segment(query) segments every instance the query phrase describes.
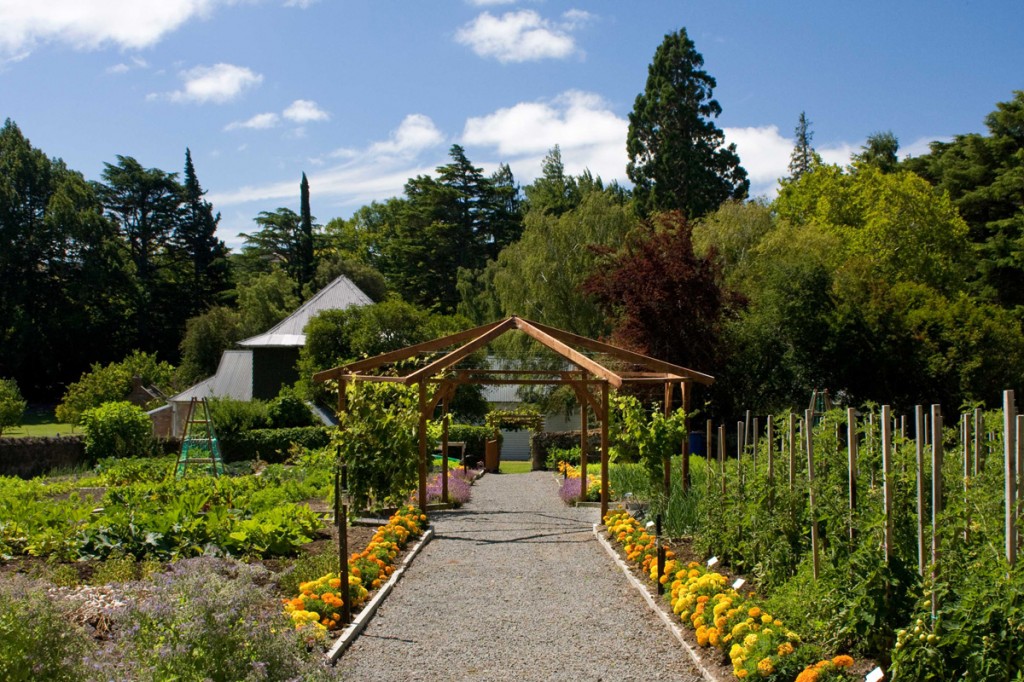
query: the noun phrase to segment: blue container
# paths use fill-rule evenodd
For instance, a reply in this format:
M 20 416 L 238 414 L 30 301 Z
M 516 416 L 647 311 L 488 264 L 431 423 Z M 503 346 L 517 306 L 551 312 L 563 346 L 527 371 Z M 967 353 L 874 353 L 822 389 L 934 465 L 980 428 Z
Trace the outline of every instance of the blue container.
M 706 456 L 706 450 L 705 435 L 702 433 L 691 432 L 689 435 L 689 451 L 691 455 Z

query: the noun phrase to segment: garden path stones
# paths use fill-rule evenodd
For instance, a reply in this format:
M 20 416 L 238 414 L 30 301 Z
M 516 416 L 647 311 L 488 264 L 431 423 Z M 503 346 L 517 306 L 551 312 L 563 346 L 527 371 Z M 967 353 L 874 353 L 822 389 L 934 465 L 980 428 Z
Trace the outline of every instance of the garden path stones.
M 667 680 L 686 682 L 701 680 L 700 674 L 665 625 L 650 611 L 592 535 L 592 525 L 598 521 L 598 510 L 568 508 L 558 499 L 556 483 L 549 472 L 511 475 L 486 475 L 474 485 L 472 501 L 462 509 L 431 515 L 436 533 L 358 639 L 337 663 L 338 673 L 345 680 L 511 680 L 638 681 Z

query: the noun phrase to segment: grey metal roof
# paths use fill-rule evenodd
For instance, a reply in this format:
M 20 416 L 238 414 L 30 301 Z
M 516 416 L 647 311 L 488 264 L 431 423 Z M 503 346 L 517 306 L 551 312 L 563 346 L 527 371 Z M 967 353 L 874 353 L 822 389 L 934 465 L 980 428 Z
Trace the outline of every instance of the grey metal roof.
M 249 350 L 228 350 L 223 353 L 215 375 L 170 398 L 171 402 L 188 402 L 194 397 L 198 399 L 207 398 L 231 398 L 243 401 L 252 401 L 252 384 L 253 352 Z
M 323 288 L 290 315 L 265 333 L 241 341 L 239 345 L 246 348 L 271 346 L 282 347 L 299 347 L 305 344 L 304 329 L 311 318 L 324 310 L 343 309 L 353 306 L 372 304 L 371 299 L 346 277 L 342 275 Z

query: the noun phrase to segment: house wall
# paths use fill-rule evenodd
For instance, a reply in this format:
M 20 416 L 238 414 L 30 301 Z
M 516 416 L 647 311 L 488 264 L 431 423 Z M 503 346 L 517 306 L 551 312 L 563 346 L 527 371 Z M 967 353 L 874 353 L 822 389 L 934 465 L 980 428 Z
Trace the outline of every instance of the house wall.
M 296 367 L 299 357 L 299 349 L 295 347 L 266 347 L 262 348 L 253 348 L 253 399 L 269 400 L 277 396 L 283 386 L 293 384 L 298 378 L 298 373 Z

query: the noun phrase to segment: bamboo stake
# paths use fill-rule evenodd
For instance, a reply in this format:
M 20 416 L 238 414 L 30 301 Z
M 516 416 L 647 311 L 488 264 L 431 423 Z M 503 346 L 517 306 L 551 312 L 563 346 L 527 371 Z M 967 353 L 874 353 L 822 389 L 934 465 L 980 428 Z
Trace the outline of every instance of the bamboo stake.
M 891 464 L 891 435 L 892 424 L 889 413 L 891 407 L 883 404 L 881 417 L 882 435 L 883 489 L 885 519 L 884 540 L 884 551 L 886 564 L 890 563 L 893 551 L 893 522 Z
M 814 460 L 812 427 L 813 413 L 809 408 L 806 412 L 804 425 L 808 466 L 809 512 L 811 520 L 811 531 L 813 574 L 815 581 L 819 576 L 819 549 L 818 526 L 815 514 L 814 475 Z

